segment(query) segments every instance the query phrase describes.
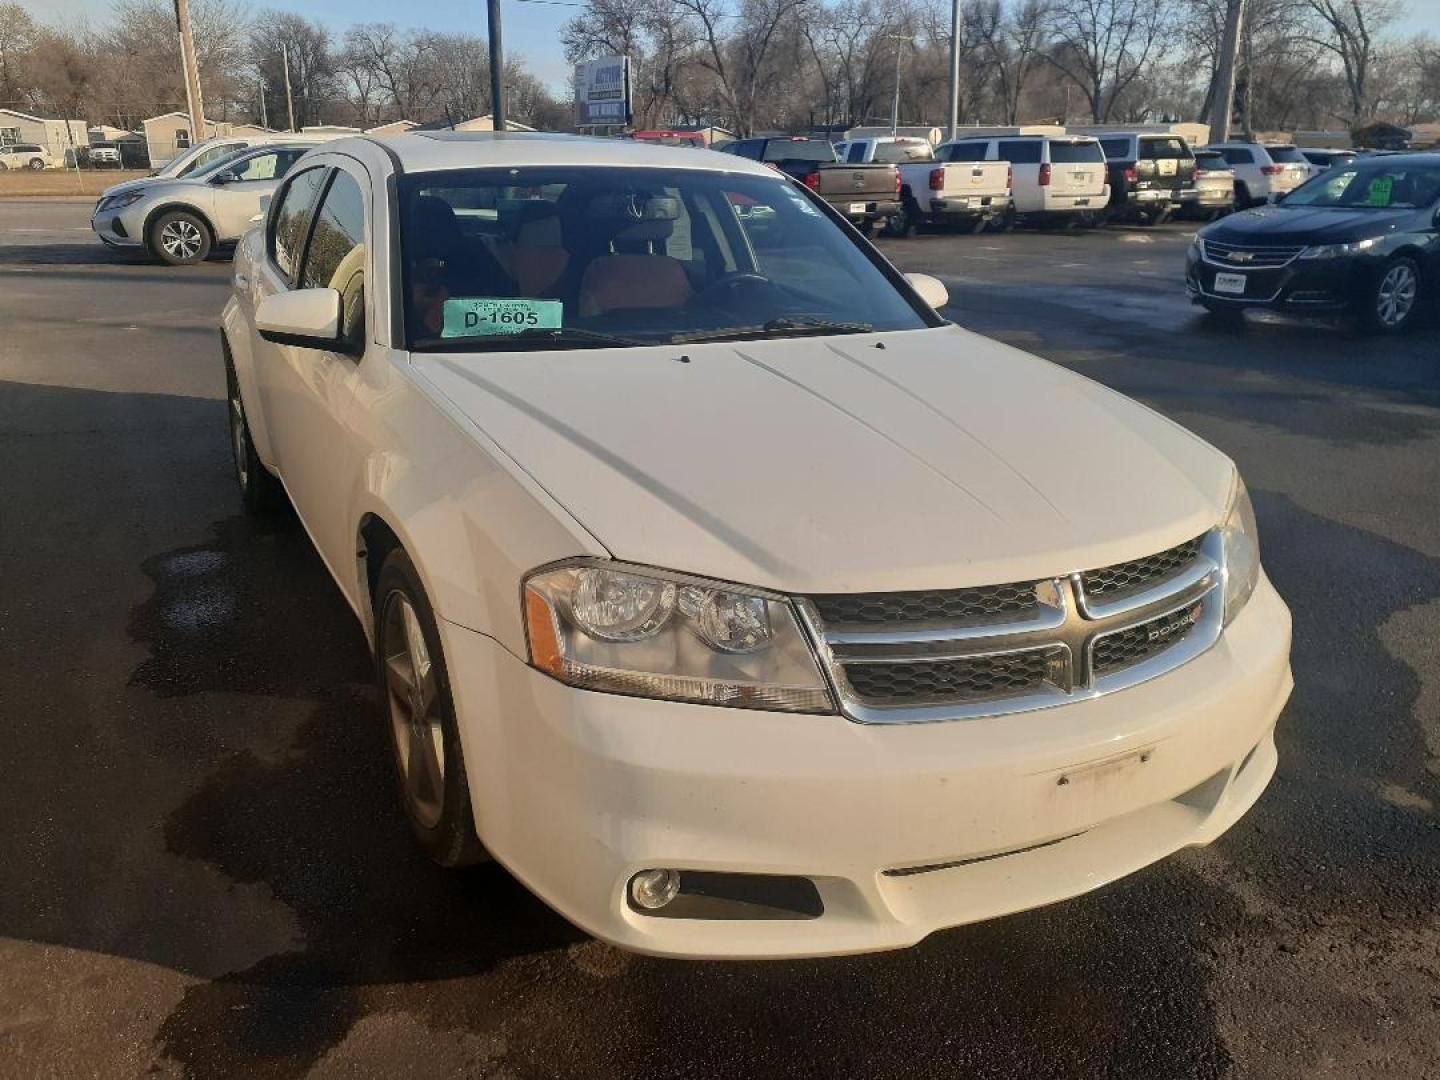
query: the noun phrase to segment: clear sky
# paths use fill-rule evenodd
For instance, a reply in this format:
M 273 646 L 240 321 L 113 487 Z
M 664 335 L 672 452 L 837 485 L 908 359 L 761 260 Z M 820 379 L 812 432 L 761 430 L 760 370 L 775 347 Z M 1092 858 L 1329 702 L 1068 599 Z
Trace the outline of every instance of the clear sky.
M 336 31 L 358 22 L 385 22 L 440 30 L 473 32 L 484 35 L 486 28 L 485 0 L 426 0 L 418 5 L 397 0 L 250 0 L 251 9 L 275 8 L 294 11 L 321 21 Z M 569 74 L 559 37 L 560 28 L 575 12 L 575 8 L 511 0 L 501 0 L 506 51 L 524 57 L 533 72 L 550 84 L 556 93 L 565 91 Z M 104 18 L 111 0 L 19 0 L 20 4 L 42 21 Z M 1397 29 L 1405 34 L 1428 31 L 1440 38 L 1440 0 L 1408 0 L 1406 15 Z

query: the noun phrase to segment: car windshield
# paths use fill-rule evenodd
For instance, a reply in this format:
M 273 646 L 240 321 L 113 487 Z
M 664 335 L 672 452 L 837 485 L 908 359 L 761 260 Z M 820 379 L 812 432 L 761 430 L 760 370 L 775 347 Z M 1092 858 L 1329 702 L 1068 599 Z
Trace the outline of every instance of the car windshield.
M 1356 209 L 1412 209 L 1428 206 L 1440 199 L 1440 161 L 1432 163 L 1374 164 L 1347 163 L 1335 166 L 1290 193 L 1281 205 L 1285 207 L 1336 207 Z
M 638 345 L 905 329 L 939 325 L 939 320 L 896 288 L 901 279 L 883 259 L 831 220 L 816 198 L 786 179 L 684 169 L 597 168 L 574 167 L 470 170 L 412 174 L 401 181 L 401 241 L 408 347 L 419 351 L 571 348 L 592 345 Z

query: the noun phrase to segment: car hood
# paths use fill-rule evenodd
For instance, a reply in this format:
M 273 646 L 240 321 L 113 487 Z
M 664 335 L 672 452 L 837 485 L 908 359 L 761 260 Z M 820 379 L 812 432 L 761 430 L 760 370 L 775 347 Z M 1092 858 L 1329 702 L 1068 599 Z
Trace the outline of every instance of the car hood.
M 1263 245 L 1268 244 L 1313 244 L 1344 243 L 1381 235 L 1402 228 L 1415 211 L 1406 209 L 1322 208 L 1268 206 L 1231 215 L 1201 231 L 1205 239 L 1226 243 Z
M 1096 567 L 1161 551 L 1218 524 L 1233 482 L 1233 465 L 1220 453 L 1154 411 L 1050 363 L 954 327 L 870 335 L 573 352 L 414 355 L 415 369 L 527 471 L 617 558 L 792 592 L 895 590 L 1007 582 Z
M 149 187 L 157 184 L 170 182 L 170 178 L 163 178 L 156 176 L 146 176 L 125 181 L 104 189 L 99 197 L 103 199 L 137 189 Z

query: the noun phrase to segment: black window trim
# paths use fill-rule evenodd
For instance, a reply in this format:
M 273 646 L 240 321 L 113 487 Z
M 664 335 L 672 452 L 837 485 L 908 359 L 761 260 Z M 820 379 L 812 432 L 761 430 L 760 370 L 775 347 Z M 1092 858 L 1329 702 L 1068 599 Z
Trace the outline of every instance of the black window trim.
M 336 181 L 337 176 L 346 170 L 339 164 L 321 163 L 318 167 L 325 168 L 329 173 L 323 180 L 310 213 L 300 256 L 297 260 L 297 280 L 301 282 L 308 258 L 310 245 L 320 212 Z M 348 160 L 355 162 L 367 174 L 364 180 L 347 173 L 360 191 L 362 204 L 362 230 L 371 226 L 364 193 L 369 185 L 369 176 L 362 163 L 345 155 Z M 366 300 L 364 343 L 366 347 L 374 338 L 371 325 L 372 305 Z M 373 253 L 373 246 L 368 241 L 368 236 L 362 233 L 362 245 L 367 247 L 367 260 Z M 358 364 L 365 351 L 363 347 L 358 354 L 345 354 Z M 370 285 L 367 265 L 366 285 Z M 295 288 L 293 282 L 288 288 Z

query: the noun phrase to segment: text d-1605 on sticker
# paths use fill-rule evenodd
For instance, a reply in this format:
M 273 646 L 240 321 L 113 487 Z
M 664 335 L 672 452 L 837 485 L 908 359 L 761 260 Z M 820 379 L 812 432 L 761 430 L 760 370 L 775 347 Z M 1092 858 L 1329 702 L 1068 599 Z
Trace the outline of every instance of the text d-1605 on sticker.
M 490 336 L 521 333 L 529 330 L 560 329 L 563 324 L 563 305 L 562 301 L 519 298 L 496 298 L 461 297 L 446 299 L 444 303 L 442 338 Z

